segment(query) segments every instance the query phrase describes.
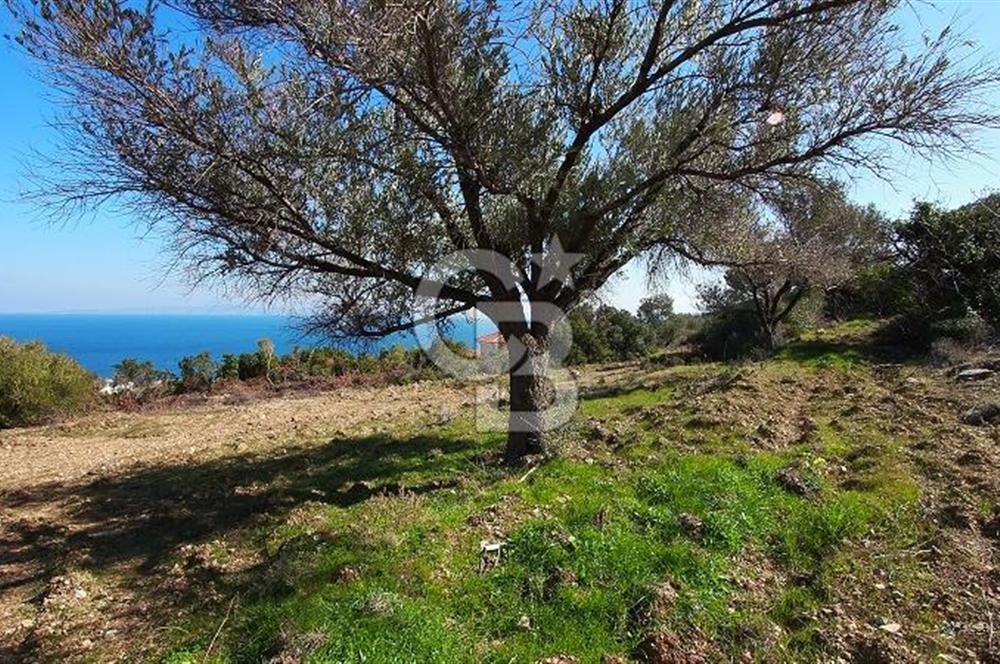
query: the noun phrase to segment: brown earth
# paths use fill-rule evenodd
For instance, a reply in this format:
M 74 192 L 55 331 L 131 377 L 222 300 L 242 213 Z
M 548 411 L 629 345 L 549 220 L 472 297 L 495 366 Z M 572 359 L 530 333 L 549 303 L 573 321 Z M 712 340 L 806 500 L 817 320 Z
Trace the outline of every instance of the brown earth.
M 288 396 L 229 406 L 223 393 L 201 406 L 133 413 L 102 413 L 60 425 L 0 432 L 0 662 L 82 658 L 100 645 L 102 660 L 110 654 L 138 658 L 155 639 L 158 620 L 184 606 L 201 587 L 169 588 L 184 577 L 162 579 L 145 573 L 177 555 L 200 573 L 211 574 L 221 570 L 201 569 L 210 555 L 189 543 L 251 525 L 266 514 L 289 510 L 297 503 L 315 496 L 297 488 L 296 479 L 338 452 L 333 442 L 346 437 L 356 439 L 448 419 L 474 398 L 473 388 L 444 381 L 378 388 L 349 389 L 311 396 Z M 254 565 L 255 560 L 232 560 L 229 566 Z M 82 567 L 99 571 L 93 575 L 72 571 Z
M 240 541 L 266 520 L 309 518 L 304 506 L 317 499 L 348 504 L 372 494 L 370 459 L 350 462 L 340 473 L 323 477 L 326 494 L 311 478 L 370 437 L 403 429 L 428 428 L 468 411 L 477 397 L 474 386 L 437 382 L 227 404 L 223 394 L 204 405 L 169 411 L 100 414 L 49 427 L 0 432 L 0 662 L 140 660 L 155 651 L 169 625 L 181 625 L 202 606 L 220 607 L 225 622 L 227 598 L 215 595 L 210 578 L 281 564 L 282 551 Z M 822 426 L 872 431 L 902 440 L 898 460 L 920 484 L 920 511 L 933 536 L 910 550 L 886 552 L 876 540 L 855 542 L 859 572 L 846 572 L 829 606 L 816 619 L 845 662 L 920 661 L 921 653 L 938 650 L 947 662 L 1000 662 L 1000 427 L 961 424 L 962 414 L 974 406 L 1000 399 L 1000 377 L 961 383 L 944 369 L 888 365 L 849 371 L 775 371 L 767 364 L 725 368 L 710 365 L 653 371 L 630 365 L 589 369 L 581 378 L 589 393 L 610 394 L 669 382 L 679 398 L 624 415 L 654 428 L 682 424 L 683 437 L 669 444 L 695 449 L 704 444 L 702 431 L 730 430 L 756 449 L 777 449 L 806 441 Z M 751 606 L 776 583 L 777 572 L 748 553 L 740 580 L 742 604 Z M 832 478 L 855 483 L 866 462 L 863 445 L 846 467 L 829 469 Z M 915 585 L 893 576 L 895 569 L 912 569 L 923 581 Z M 627 429 L 613 419 L 599 425 L 611 435 Z M 496 517 L 483 513 L 483 529 Z

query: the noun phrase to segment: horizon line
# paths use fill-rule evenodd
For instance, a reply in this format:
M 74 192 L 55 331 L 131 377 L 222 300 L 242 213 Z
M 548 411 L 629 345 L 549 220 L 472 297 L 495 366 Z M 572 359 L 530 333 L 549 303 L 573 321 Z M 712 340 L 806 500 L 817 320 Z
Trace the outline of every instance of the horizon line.
M 0 315 L 118 315 L 208 315 L 231 316 L 263 316 L 286 317 L 300 317 L 304 315 L 288 312 L 282 312 L 226 310 L 131 310 L 60 309 L 56 310 L 0 310 Z

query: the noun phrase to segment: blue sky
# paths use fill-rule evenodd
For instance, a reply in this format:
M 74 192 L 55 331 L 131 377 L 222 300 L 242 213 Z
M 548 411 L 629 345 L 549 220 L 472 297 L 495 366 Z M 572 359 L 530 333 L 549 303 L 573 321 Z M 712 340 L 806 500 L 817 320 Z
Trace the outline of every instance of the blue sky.
M 207 288 L 191 290 L 180 275 L 168 272 L 167 261 L 156 238 L 144 238 L 127 220 L 106 214 L 58 229 L 44 223 L 32 205 L 18 200 L 25 157 L 34 149 L 43 149 L 53 136 L 46 123 L 55 113 L 43 84 L 33 78 L 29 61 L 6 40 L 0 50 L 0 134 L 0 312 L 53 312 L 58 311 L 117 312 L 227 312 L 252 309 Z M 950 206 L 964 203 L 997 186 L 1000 173 L 1000 130 L 989 130 L 976 136 L 980 151 L 986 154 L 951 163 L 929 162 L 899 154 L 891 184 L 858 172 L 849 185 L 856 201 L 875 204 L 891 215 L 903 214 L 914 200 L 934 200 Z M 966 36 L 990 48 L 1000 34 L 1000 0 L 940 2 L 936 7 L 922 7 L 918 18 L 906 21 L 934 31 L 954 17 Z M 649 288 L 640 265 L 632 265 L 606 288 L 602 296 L 609 302 L 633 310 Z M 695 305 L 693 281 L 705 277 L 700 273 L 687 277 L 679 276 L 655 288 L 672 293 L 680 310 L 692 311 Z M 11 20 L 4 10 L 0 14 L 0 33 L 12 32 Z M 1000 107 L 1000 91 L 993 97 Z

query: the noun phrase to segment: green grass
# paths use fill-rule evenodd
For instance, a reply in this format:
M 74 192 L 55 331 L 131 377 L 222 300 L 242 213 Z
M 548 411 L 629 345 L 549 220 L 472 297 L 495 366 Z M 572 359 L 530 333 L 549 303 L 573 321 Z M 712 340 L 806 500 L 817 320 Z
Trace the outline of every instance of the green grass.
M 885 320 L 863 318 L 859 318 L 811 328 L 799 334 L 800 341 L 843 341 L 847 339 L 861 340 L 879 331 L 885 325 Z
M 848 370 L 873 361 L 870 352 L 867 348 L 839 342 L 817 341 L 799 341 L 787 345 L 779 350 L 775 356 L 775 360 L 790 362 L 814 368 L 841 370 Z
M 636 387 L 628 389 L 624 389 L 610 397 L 598 398 L 585 398 L 581 401 L 579 413 L 585 417 L 603 418 L 626 411 L 632 411 L 637 410 L 660 403 L 671 398 L 673 394 L 673 388 L 667 384 L 653 389 L 645 387 Z
M 594 448 L 590 454 L 554 458 L 522 480 L 523 473 L 508 474 L 477 459 L 501 445 L 497 435 L 477 433 L 469 421 L 457 421 L 428 435 L 378 440 L 360 463 L 345 459 L 343 473 L 331 476 L 342 482 L 363 462 L 366 476 L 408 486 L 458 481 L 458 485 L 417 495 L 376 496 L 347 505 L 315 503 L 310 518 L 261 531 L 269 552 L 283 558 L 250 579 L 212 653 L 218 662 L 257 662 L 299 646 L 309 662 L 530 662 L 559 653 L 570 653 L 584 662 L 599 662 L 604 655 L 629 654 L 646 633 L 663 626 L 681 633 L 693 628 L 715 641 L 723 657 L 738 657 L 747 649 L 766 661 L 820 658 L 825 647 L 816 634 L 815 612 L 829 600 L 829 588 L 851 542 L 875 532 L 904 546 L 912 536 L 917 491 L 893 462 L 894 442 L 838 433 L 824 425 L 808 444 L 778 452 L 748 452 L 730 432 L 715 432 L 711 452 L 690 453 L 647 446 L 651 433 L 629 417 L 675 397 L 672 387 L 634 390 L 583 402 L 581 418 L 614 418 L 627 427 L 636 450 L 618 454 Z M 806 497 L 792 494 L 775 482 L 777 470 L 820 457 L 831 463 L 855 463 L 859 481 L 846 487 L 831 480 L 820 465 L 809 477 L 819 489 Z M 750 610 L 733 606 L 746 598 L 735 580 L 756 570 L 740 568 L 740 559 L 752 551 L 785 576 L 808 577 L 813 582 L 762 587 Z M 220 616 L 197 622 L 164 662 L 201 661 Z M 677 591 L 677 602 L 665 616 L 637 617 L 636 608 L 649 600 L 652 588 L 667 580 Z M 506 542 L 499 565 L 480 570 L 480 540 L 500 538 L 474 519 L 486 510 Z M 682 514 L 695 515 L 703 524 L 702 533 L 686 532 L 679 520 Z M 341 583 L 336 576 L 346 565 L 361 571 L 358 579 Z M 432 460 L 406 452 L 414 445 L 439 450 Z M 863 444 L 870 460 L 844 461 Z M 567 435 L 585 438 L 584 427 Z

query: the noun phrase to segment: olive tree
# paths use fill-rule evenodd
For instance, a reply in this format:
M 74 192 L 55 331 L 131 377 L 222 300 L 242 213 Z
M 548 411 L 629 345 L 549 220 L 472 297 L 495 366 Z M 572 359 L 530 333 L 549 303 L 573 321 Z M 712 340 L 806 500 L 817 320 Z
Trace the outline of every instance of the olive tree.
M 817 293 L 824 295 L 850 281 L 859 270 L 878 261 L 887 248 L 891 229 L 889 221 L 873 206 L 863 206 L 851 203 L 839 182 L 793 184 L 776 193 L 767 209 L 757 209 L 757 221 L 744 227 L 746 231 L 736 242 L 714 248 L 715 259 L 721 263 L 729 263 L 722 285 L 710 285 L 700 290 L 701 300 L 707 310 L 716 312 L 735 307 L 748 308 L 756 322 L 760 338 L 767 350 L 774 351 L 780 325 L 784 323 L 807 295 Z
M 66 103 L 59 124 L 66 139 L 38 189 L 62 214 L 113 202 L 165 235 L 199 279 L 220 278 L 262 295 L 290 294 L 315 304 L 319 323 L 330 334 L 373 337 L 441 320 L 466 310 L 507 311 L 495 321 L 512 351 L 508 460 L 543 450 L 547 360 L 554 321 L 541 311 L 568 311 L 635 257 L 658 250 L 698 256 L 701 242 L 726 238 L 731 198 L 763 195 L 782 181 L 807 179 L 837 165 L 880 169 L 886 140 L 928 153 L 961 148 L 970 128 L 997 122 L 979 95 L 998 73 L 971 53 L 950 33 L 907 45 L 893 18 L 907 7 L 901 0 L 416 0 L 176 0 L 165 7 L 112 0 L 5 0 L 23 28 L 16 38 L 42 65 Z M 436 286 L 437 301 L 415 306 L 412 299 L 428 268 L 458 249 L 504 257 L 501 275 L 479 265 Z

